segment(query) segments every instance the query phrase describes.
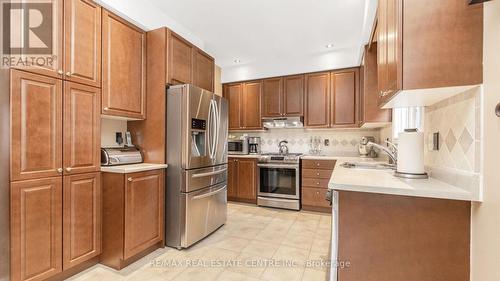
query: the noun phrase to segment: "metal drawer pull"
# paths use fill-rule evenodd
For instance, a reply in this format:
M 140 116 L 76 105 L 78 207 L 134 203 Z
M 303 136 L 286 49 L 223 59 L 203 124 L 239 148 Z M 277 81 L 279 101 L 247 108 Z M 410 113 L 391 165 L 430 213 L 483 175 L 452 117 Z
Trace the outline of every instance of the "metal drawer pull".
M 131 178 L 130 176 L 127 180 L 130 182 L 134 181 L 133 180 L 132 176 Z
M 320 173 L 317 173 L 317 176 L 320 176 Z
M 58 173 L 62 173 L 63 171 L 63 169 L 62 168 L 58 168 L 57 171 Z
M 66 170 L 67 172 L 71 172 L 72 170 L 72 168 L 71 167 L 67 167 Z
M 226 170 L 227 172 L 227 168 L 226 168 L 216 171 L 205 173 L 196 174 L 191 177 L 193 178 L 197 178 L 211 176 L 221 174 L 225 172 Z
M 221 188 L 215 191 L 214 191 L 204 194 L 196 196 L 193 197 L 193 200 L 203 199 L 204 198 L 209 197 L 221 192 L 222 191 L 226 189 L 227 185 L 226 185 Z

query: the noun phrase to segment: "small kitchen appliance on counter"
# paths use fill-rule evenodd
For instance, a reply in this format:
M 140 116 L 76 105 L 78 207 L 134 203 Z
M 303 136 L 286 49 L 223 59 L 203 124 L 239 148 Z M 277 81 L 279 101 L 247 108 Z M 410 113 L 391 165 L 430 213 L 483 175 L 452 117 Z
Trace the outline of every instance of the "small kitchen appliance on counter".
M 424 165 L 424 134 L 416 129 L 405 129 L 405 131 L 399 134 L 398 145 L 397 170 L 394 176 L 410 179 L 424 179 L 428 178 L 428 174 L 425 172 Z
M 143 159 L 140 152 L 137 148 L 132 146 L 132 147 L 105 148 L 101 148 L 101 166 L 110 166 L 121 165 L 142 163 Z
M 375 143 L 375 138 L 372 136 L 363 136 L 360 140 L 360 142 L 358 146 L 358 149 L 360 157 L 364 157 L 375 158 L 377 157 L 377 154 L 373 148 L 374 147 L 368 144 L 371 142 Z
M 260 149 L 261 141 L 260 137 L 249 137 L 248 140 L 249 150 L 249 154 L 260 154 L 261 152 L 261 147 Z
M 237 137 L 238 136 L 230 136 L 228 139 L 228 154 L 237 155 L 244 155 L 249 154 L 249 151 L 248 136 L 245 135 Z

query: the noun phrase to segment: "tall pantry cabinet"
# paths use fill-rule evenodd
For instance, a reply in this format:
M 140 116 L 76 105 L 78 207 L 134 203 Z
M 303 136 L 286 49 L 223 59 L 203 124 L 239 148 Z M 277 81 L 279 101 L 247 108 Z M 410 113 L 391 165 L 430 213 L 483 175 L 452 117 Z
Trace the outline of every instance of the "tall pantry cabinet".
M 101 7 L 91 1 L 81 0 L 53 1 L 58 8 L 55 14 L 59 19 L 57 29 L 59 49 L 56 65 L 58 70 L 37 69 L 10 69 L 10 117 L 11 121 L 10 156 L 11 280 L 44 280 L 99 256 L 101 249 L 100 210 L 101 206 L 100 167 L 101 57 Z

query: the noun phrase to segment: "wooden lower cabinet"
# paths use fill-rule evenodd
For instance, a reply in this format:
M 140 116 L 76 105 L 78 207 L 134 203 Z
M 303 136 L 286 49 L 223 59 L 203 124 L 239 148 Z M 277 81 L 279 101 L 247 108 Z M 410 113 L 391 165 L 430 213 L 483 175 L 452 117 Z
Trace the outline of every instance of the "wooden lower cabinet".
M 116 269 L 121 269 L 153 250 L 163 245 L 164 241 L 164 170 L 155 170 L 128 174 L 108 173 L 103 173 L 102 179 L 103 185 L 103 209 L 102 246 L 101 263 Z
M 12 281 L 23 280 L 43 280 L 53 277 L 61 280 L 67 270 L 78 267 L 100 255 L 101 231 L 100 221 L 101 215 L 100 172 L 94 173 L 21 181 L 11 183 L 11 277 Z
M 257 159 L 251 158 L 228 158 L 228 200 L 245 202 L 252 203 L 256 203 L 257 197 L 257 179 L 258 181 Z
M 63 195 L 63 269 L 66 270 L 99 255 L 101 251 L 101 195 L 100 172 L 97 173 L 83 174 L 68 176 L 64 176 Z
M 450 200 L 379 194 L 356 192 L 340 191 L 338 195 L 338 262 L 349 265 L 338 270 L 338 280 L 345 281 L 377 281 L 381 280 L 390 281 L 399 281 L 446 280 L 463 281 L 470 280 L 470 213 L 471 203 L 466 201 Z
M 301 201 L 302 209 L 307 210 L 331 213 L 332 209 L 329 202 L 326 200 L 326 196 L 328 189 L 328 184 L 336 162 L 335 160 L 302 160 L 301 181 Z
M 40 179 L 15 182 L 11 183 L 11 281 L 26 280 L 43 280 L 62 272 L 63 267 L 62 260 L 62 216 L 62 177 Z

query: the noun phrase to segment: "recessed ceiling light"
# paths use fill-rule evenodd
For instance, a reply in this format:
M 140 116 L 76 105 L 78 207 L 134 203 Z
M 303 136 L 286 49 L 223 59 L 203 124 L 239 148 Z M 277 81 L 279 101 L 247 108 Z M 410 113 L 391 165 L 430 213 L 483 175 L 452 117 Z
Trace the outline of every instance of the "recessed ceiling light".
M 329 48 L 335 47 L 334 46 L 334 44 L 330 43 L 331 44 L 328 44 L 324 47 Z
M 234 63 L 239 63 L 242 61 L 240 59 L 236 59 L 235 58 Z

